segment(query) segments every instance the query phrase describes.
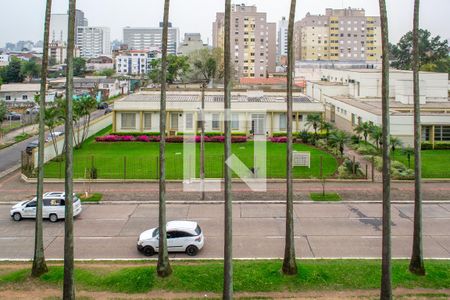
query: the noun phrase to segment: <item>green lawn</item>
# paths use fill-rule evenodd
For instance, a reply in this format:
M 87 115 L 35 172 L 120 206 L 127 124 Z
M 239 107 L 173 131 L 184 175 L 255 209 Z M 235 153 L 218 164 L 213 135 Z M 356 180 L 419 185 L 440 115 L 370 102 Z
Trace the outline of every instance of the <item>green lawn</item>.
M 341 200 L 341 196 L 339 194 L 335 193 L 325 193 L 325 195 L 322 194 L 324 193 L 310 193 L 310 196 L 311 200 L 316 201 L 339 201 Z
M 450 150 L 422 150 L 422 178 L 450 178 Z M 392 158 L 401 162 L 408 167 L 408 160 L 406 155 L 401 153 L 401 151 L 396 151 Z M 411 155 L 411 168 L 414 168 L 414 157 L 415 156 Z
M 106 179 L 158 179 L 158 169 L 159 143 L 122 142 L 118 143 L 96 143 L 93 138 L 84 143 L 82 148 L 74 151 L 74 178 L 86 178 L 86 170 L 94 166 L 97 170 L 97 178 Z M 311 169 L 303 167 L 294 167 L 294 178 L 319 178 L 320 155 L 323 157 L 323 174 L 327 177 L 333 176 L 338 166 L 335 158 L 327 152 L 302 144 L 294 144 L 294 149 L 300 151 L 311 151 Z M 286 144 L 267 143 L 267 178 L 284 178 L 286 173 Z M 218 178 L 223 177 L 223 155 L 224 145 L 220 143 L 205 143 L 205 170 L 207 178 Z M 166 150 L 167 179 L 183 179 L 183 144 L 167 143 Z M 253 167 L 253 158 L 254 142 L 232 144 L 232 152 L 243 161 L 249 168 Z M 50 178 L 62 178 L 64 174 L 64 162 L 51 161 L 45 166 L 45 177 Z M 200 146 L 197 144 L 196 160 L 197 164 L 196 177 L 199 177 Z
M 267 261 L 260 261 L 234 261 L 234 291 L 239 292 L 276 292 L 289 291 L 294 292 L 316 290 L 338 291 L 343 290 L 360 290 L 379 289 L 381 273 L 380 268 L 381 262 L 377 260 L 305 260 L 299 261 L 299 271 L 297 276 L 282 276 L 281 271 L 282 262 L 277 260 Z M 173 273 L 170 277 L 163 279 L 156 277 L 155 263 L 143 262 L 136 262 L 134 266 L 122 267 L 118 264 L 111 263 L 111 268 L 99 268 L 85 263 L 76 267 L 75 272 L 75 281 L 78 289 L 92 291 L 103 291 L 127 293 L 145 293 L 151 291 L 190 292 L 221 292 L 223 280 L 223 261 L 199 261 L 190 263 L 178 262 L 172 262 Z M 427 276 L 414 276 L 408 270 L 408 260 L 394 260 L 392 266 L 393 288 L 420 289 L 450 289 L 450 262 L 427 260 L 425 264 L 427 269 Z M 27 288 L 30 284 L 30 268 L 22 269 L 0 275 L 0 288 L 7 286 L 16 289 Z M 47 283 L 51 286 L 60 287 L 63 281 L 63 266 L 50 266 L 48 273 L 35 280 L 35 284 Z

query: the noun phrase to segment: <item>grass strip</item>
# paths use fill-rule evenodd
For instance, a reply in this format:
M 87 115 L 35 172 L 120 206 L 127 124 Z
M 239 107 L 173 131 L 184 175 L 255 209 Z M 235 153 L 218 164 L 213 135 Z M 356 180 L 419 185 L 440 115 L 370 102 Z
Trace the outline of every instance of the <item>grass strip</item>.
M 326 290 L 331 291 L 365 289 L 376 289 L 380 288 L 381 264 L 380 260 L 311 260 L 299 261 L 299 273 L 295 276 L 283 276 L 280 271 L 282 262 L 277 260 L 269 261 L 234 261 L 234 289 L 238 292 L 272 292 L 287 291 L 292 292 L 314 290 Z M 111 263 L 112 269 L 99 270 L 85 265 L 78 267 L 75 271 L 77 288 L 92 291 L 104 291 L 126 293 L 143 293 L 151 291 L 192 292 L 220 292 L 222 288 L 223 265 L 221 261 L 207 262 L 192 262 L 188 264 L 180 262 L 172 262 L 173 274 L 170 278 L 161 279 L 156 276 L 155 263 L 138 264 L 134 267 L 117 268 L 117 264 Z M 393 287 L 411 289 L 415 288 L 436 289 L 450 289 L 450 261 L 426 260 L 427 276 L 414 276 L 408 270 L 408 260 L 393 260 Z M 22 269 L 17 271 L 0 276 L 0 286 L 7 284 L 26 285 L 29 277 L 29 270 Z M 63 266 L 51 266 L 48 273 L 42 276 L 38 281 L 60 287 L 63 282 Z
M 318 193 L 310 193 L 310 196 L 311 200 L 316 201 L 340 201 L 342 200 L 340 195 L 336 193 L 324 193 L 326 194 Z

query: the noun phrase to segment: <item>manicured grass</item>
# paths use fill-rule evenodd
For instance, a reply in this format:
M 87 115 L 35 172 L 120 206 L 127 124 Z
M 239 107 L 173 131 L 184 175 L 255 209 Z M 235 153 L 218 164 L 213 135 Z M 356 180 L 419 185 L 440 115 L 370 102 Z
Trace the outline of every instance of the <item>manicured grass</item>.
M 381 262 L 377 260 L 305 260 L 299 262 L 299 273 L 295 276 L 283 276 L 280 271 L 282 265 L 281 261 L 234 261 L 234 288 L 236 292 L 268 292 L 320 290 L 357 290 L 378 289 L 380 285 L 380 270 Z M 151 291 L 190 292 L 222 292 L 223 263 L 219 261 L 205 261 L 186 264 L 182 262 L 172 263 L 174 273 L 169 278 L 161 279 L 156 276 L 155 264 L 137 263 L 136 267 L 126 267 L 120 268 L 120 265 L 112 263 L 112 270 L 108 268 L 99 269 L 85 264 L 75 270 L 75 280 L 78 289 L 129 293 L 143 293 Z M 408 270 L 408 260 L 394 260 L 393 265 L 393 287 L 411 289 L 421 288 L 434 289 L 448 289 L 450 285 L 450 262 L 426 260 L 427 276 L 413 276 Z M 51 266 L 48 273 L 42 276 L 39 280 L 50 285 L 61 286 L 63 281 L 63 266 Z M 5 284 L 25 284 L 30 270 L 20 270 L 12 273 L 0 276 L 0 287 Z
M 341 199 L 340 195 L 336 193 L 325 193 L 325 195 L 322 194 L 324 193 L 310 193 L 310 196 L 311 200 L 316 201 L 340 201 Z
M 122 142 L 116 143 L 98 143 L 92 138 L 87 140 L 81 149 L 74 150 L 74 178 L 84 178 L 90 168 L 95 167 L 97 171 L 97 178 L 102 179 L 157 179 L 159 172 L 159 143 Z M 325 177 L 331 177 L 336 172 L 338 165 L 337 161 L 331 154 L 307 145 L 299 144 L 294 144 L 294 151 L 311 151 L 311 168 L 295 167 L 293 171 L 295 178 L 320 178 L 320 156 L 323 156 L 323 173 Z M 286 170 L 286 144 L 267 142 L 267 178 L 285 178 Z M 224 145 L 220 143 L 205 143 L 205 170 L 207 178 L 222 178 L 223 174 Z M 183 144 L 166 143 L 166 165 L 167 179 L 183 179 Z M 236 143 L 232 145 L 232 151 L 249 168 L 253 167 L 253 160 L 254 142 Z M 49 178 L 62 178 L 64 174 L 64 161 L 59 162 L 53 161 L 45 166 L 45 175 Z M 199 178 L 200 145 L 196 144 L 196 177 Z M 109 130 L 107 129 L 97 135 L 103 135 Z
M 80 198 L 81 202 L 100 202 L 102 200 L 103 194 L 99 193 L 92 193 L 86 198 L 84 193 L 82 194 L 81 194 L 76 195 Z
M 450 178 L 450 150 L 424 150 L 421 152 L 422 156 L 422 178 Z M 394 155 L 392 155 L 392 159 L 400 161 L 408 168 L 408 161 L 407 156 L 400 151 L 396 151 Z M 414 169 L 414 155 L 411 155 L 411 168 Z
M 30 137 L 31 137 L 31 135 L 27 133 L 23 133 L 15 137 L 15 142 L 17 143 L 27 139 Z

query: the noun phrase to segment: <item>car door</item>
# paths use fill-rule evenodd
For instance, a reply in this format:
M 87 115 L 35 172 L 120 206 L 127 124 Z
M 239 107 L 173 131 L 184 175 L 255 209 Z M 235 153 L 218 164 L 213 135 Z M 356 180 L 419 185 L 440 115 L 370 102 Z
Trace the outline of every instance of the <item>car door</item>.
M 168 232 L 168 250 L 172 252 L 180 252 L 184 251 L 184 235 L 186 234 L 180 231 L 170 231 L 172 232 Z
M 23 210 L 23 212 L 22 217 L 27 218 L 35 218 L 36 216 L 36 202 L 37 201 L 33 200 L 26 204 L 26 205 Z

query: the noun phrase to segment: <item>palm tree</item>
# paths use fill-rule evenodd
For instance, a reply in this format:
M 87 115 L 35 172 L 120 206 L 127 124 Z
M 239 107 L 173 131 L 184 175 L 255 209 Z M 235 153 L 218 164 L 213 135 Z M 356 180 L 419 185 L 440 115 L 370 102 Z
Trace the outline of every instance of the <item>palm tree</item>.
M 379 150 L 381 143 L 382 145 L 383 132 L 381 127 L 379 126 L 372 126 L 369 134 L 370 134 L 371 139 L 375 142 L 377 150 L 378 148 Z
M 158 255 L 157 274 L 161 277 L 168 277 L 172 272 L 168 255 L 166 228 L 166 203 L 165 199 L 166 195 L 166 167 L 165 162 L 166 118 L 166 92 L 167 70 L 167 58 L 168 36 L 169 18 L 170 0 L 164 0 L 164 7 L 163 29 L 162 44 L 161 76 L 161 97 L 160 120 L 160 134 L 161 138 L 160 145 L 160 168 L 159 191 L 159 248 Z
M 407 156 L 408 163 L 408 167 L 410 170 L 411 166 L 411 156 L 414 155 L 414 149 L 410 147 L 406 147 L 402 149 L 402 153 Z
M 323 120 L 320 125 L 320 129 L 321 131 L 325 131 L 325 136 L 327 143 L 329 138 L 330 132 L 334 127 L 332 124 Z
M 382 234 L 382 265 L 381 288 L 380 298 L 384 300 L 387 299 L 392 299 L 392 277 L 391 254 L 392 249 L 391 242 L 391 198 L 390 191 L 391 187 L 390 160 L 390 149 L 389 145 L 390 139 L 389 93 L 389 43 L 388 20 L 385 0 L 379 0 L 381 25 L 382 45 L 382 132 L 382 156 L 383 160 L 382 179 L 383 183 Z
M 344 148 L 345 144 L 349 141 L 349 137 L 347 133 L 343 131 L 337 130 L 335 131 L 333 131 L 330 136 L 330 143 L 335 146 L 340 153 L 343 158 L 344 152 Z
M 309 127 L 307 128 L 313 127 L 315 134 L 316 139 L 317 137 L 317 130 L 322 122 L 322 118 L 321 114 L 309 114 L 307 117 L 307 121 L 305 125 Z
M 73 83 L 74 61 L 75 33 L 76 0 L 69 0 L 69 16 L 68 33 L 67 52 L 66 97 L 65 138 L 65 227 L 64 250 L 64 272 L 63 299 L 68 300 L 75 299 L 74 268 L 74 250 L 73 227 L 73 120 Z
M 229 166 L 225 163 L 224 168 L 224 195 L 225 199 L 224 212 L 224 219 L 225 223 L 224 230 L 224 276 L 223 299 L 233 299 L 233 282 L 232 241 L 232 207 L 231 180 L 232 172 Z M 224 62 L 225 66 L 224 85 L 224 100 L 225 120 L 224 124 L 225 134 L 225 141 L 224 148 L 225 162 L 231 156 L 231 128 L 230 124 L 231 94 L 232 85 L 231 70 L 231 0 L 225 0 L 224 41 Z
M 394 157 L 395 153 L 395 152 L 397 149 L 402 147 L 403 145 L 402 141 L 397 137 L 391 136 L 390 139 L 390 144 L 393 157 Z
M 37 194 L 35 229 L 35 239 L 34 254 L 32 270 L 32 277 L 38 277 L 47 272 L 48 270 L 45 259 L 43 241 L 43 228 L 42 221 L 43 199 L 44 171 L 44 161 L 45 127 L 45 106 L 46 90 L 48 71 L 48 63 L 49 57 L 48 53 L 49 41 L 49 32 L 52 2 L 51 0 L 47 0 L 46 5 L 44 32 L 44 38 L 43 53 L 41 73 L 41 81 L 39 103 L 40 108 L 39 113 L 39 143 L 40 147 L 38 149 L 38 171 Z
M 65 114 L 64 113 L 59 107 L 56 106 L 45 109 L 45 117 L 44 121 L 50 133 L 50 136 L 53 137 L 55 136 L 55 129 L 58 123 L 61 119 L 61 114 Z M 59 155 L 59 153 L 56 139 L 52 137 L 52 142 L 54 149 L 55 153 L 55 157 L 58 159 Z
M 294 47 L 293 40 L 295 16 L 296 4 L 296 0 L 291 0 L 290 13 L 288 29 L 288 65 L 287 74 L 288 78 L 287 89 L 287 167 L 287 177 L 286 186 L 287 190 L 286 199 L 286 215 L 285 248 L 282 270 L 285 275 L 294 275 L 298 272 L 297 267 L 295 251 L 294 223 L 293 210 L 293 176 L 292 172 L 293 164 L 292 160 L 293 152 L 292 116 L 293 104 L 293 79 L 295 63 L 294 54 Z M 319 123 L 315 125 L 318 126 Z
M 363 122 L 354 128 L 354 131 L 358 134 L 362 134 L 364 137 L 366 144 L 369 135 L 372 129 L 372 125 L 368 122 Z
M 413 47 L 413 64 L 414 108 L 414 145 L 415 175 L 415 195 L 414 218 L 414 224 L 413 243 L 412 254 L 410 262 L 409 269 L 412 273 L 423 276 L 426 273 L 424 264 L 423 255 L 422 228 L 422 201 L 421 168 L 421 130 L 420 97 L 419 74 L 419 54 L 419 22 L 420 0 L 415 0 L 414 10 Z

